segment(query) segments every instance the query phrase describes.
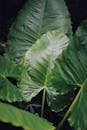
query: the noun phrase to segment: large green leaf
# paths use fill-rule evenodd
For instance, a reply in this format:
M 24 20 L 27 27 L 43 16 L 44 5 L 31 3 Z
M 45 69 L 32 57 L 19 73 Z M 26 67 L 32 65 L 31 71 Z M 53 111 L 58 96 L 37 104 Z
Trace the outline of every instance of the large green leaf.
M 15 64 L 8 59 L 8 57 L 0 57 L 0 99 L 5 100 L 10 102 L 17 101 L 23 100 L 22 99 L 22 97 L 19 91 L 19 90 L 16 85 L 12 85 L 14 84 L 9 80 L 8 81 L 9 77 L 15 78 L 16 77 L 17 79 L 17 75 L 18 71 L 17 73 L 17 68 Z
M 67 87 L 68 85 L 71 89 L 72 84 L 75 88 L 79 87 L 79 90 L 75 98 L 69 108 L 63 119 L 60 124 L 59 123 L 58 130 L 62 126 L 67 117 L 69 117 L 69 121 L 71 125 L 72 126 L 76 129 L 74 130 L 87 130 L 87 99 L 86 101 L 87 93 L 87 33 L 86 26 L 87 28 L 87 23 L 86 21 L 81 24 L 81 25 L 78 29 L 74 38 L 75 39 L 71 41 L 74 43 L 70 44 L 70 45 L 67 50 L 63 52 L 62 56 L 55 61 L 55 65 L 54 69 L 55 71 L 53 72 L 57 72 L 56 75 L 60 75 L 56 78 L 53 79 L 56 79 L 53 81 L 62 82 L 60 83 L 62 86 L 60 91 L 63 92 L 65 91 L 64 88 L 63 89 L 65 82 Z M 67 93 L 69 90 L 65 88 Z M 55 75 L 53 76 L 55 77 Z M 62 77 L 62 81 L 61 79 Z
M 30 113 L 19 109 L 10 105 L 4 103 L 0 103 L 0 120 L 7 123 L 11 123 L 13 125 L 17 127 L 21 127 L 26 130 L 53 130 L 55 129 L 53 125 L 51 123 L 44 119 L 42 119 L 36 115 L 34 115 Z
M 83 80 L 82 84 L 80 85 L 80 89 L 77 95 L 70 108 L 71 110 L 70 116 L 68 120 L 69 120 L 71 126 L 74 127 L 75 130 L 87 130 L 87 98 L 86 100 L 87 96 L 87 20 L 86 20 L 82 22 L 78 28 L 75 35 L 76 35 L 76 37 L 78 40 L 79 44 L 79 48 L 82 48 L 80 49 L 79 50 L 80 57 L 81 61 L 80 59 L 80 65 L 78 66 L 82 66 L 81 71 L 82 71 L 80 75 L 80 76 Z M 80 51 L 83 50 L 82 52 Z
M 22 72 L 20 78 L 20 82 L 18 86 L 19 87 L 23 97 L 25 101 L 29 101 L 35 96 L 42 90 L 43 90 L 43 99 L 42 104 L 44 104 L 45 96 L 46 94 L 47 96 L 48 104 L 53 110 L 58 111 L 65 107 L 67 103 L 68 104 L 70 100 L 70 98 L 68 101 L 66 97 L 70 97 L 67 95 L 59 95 L 58 86 L 58 84 L 54 84 L 53 77 L 53 71 L 55 59 L 61 55 L 64 49 L 65 50 L 67 48 L 69 39 L 63 34 L 58 31 L 51 31 L 53 32 L 48 32 L 48 33 L 43 35 L 29 50 L 26 54 L 25 58 L 26 60 L 27 61 L 21 64 L 25 64 L 25 68 L 22 68 Z M 63 101 L 61 105 L 60 102 L 61 101 Z M 56 101 L 59 100 L 61 100 L 60 101 Z
M 29 48 L 31 46 L 40 38 L 42 34 L 47 32 L 51 30 L 57 29 L 61 30 L 65 33 L 71 34 L 71 27 L 70 23 L 69 14 L 66 6 L 64 2 L 64 0 L 28 0 L 25 5 L 23 9 L 19 12 L 19 14 L 10 30 L 9 36 L 8 37 L 7 48 L 7 52 L 11 57 L 12 58 L 18 61 L 20 59 L 25 55 Z
M 74 127 L 75 130 L 87 130 L 87 78 L 82 85 L 80 90 L 79 91 L 79 92 L 72 105 L 70 108 L 71 110 L 70 116 L 68 120 L 69 120 L 71 126 Z

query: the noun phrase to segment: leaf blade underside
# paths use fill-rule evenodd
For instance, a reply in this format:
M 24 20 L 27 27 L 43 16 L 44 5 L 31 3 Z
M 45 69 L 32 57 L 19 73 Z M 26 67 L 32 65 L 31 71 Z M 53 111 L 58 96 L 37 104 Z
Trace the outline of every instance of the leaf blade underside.
M 53 130 L 56 128 L 52 125 L 53 124 L 44 119 L 41 119 L 39 116 L 31 114 L 31 113 L 25 111 L 12 106 L 7 104 L 3 103 L 0 102 L 0 119 L 1 121 L 6 123 L 10 123 L 15 126 L 17 127 L 21 127 L 26 130 Z

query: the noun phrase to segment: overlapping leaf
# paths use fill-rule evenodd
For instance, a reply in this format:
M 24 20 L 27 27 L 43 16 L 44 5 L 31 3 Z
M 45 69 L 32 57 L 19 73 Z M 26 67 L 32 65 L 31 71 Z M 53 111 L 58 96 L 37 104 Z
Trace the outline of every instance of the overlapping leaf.
M 18 101 L 22 100 L 22 97 L 16 85 L 12 85 L 14 84 L 8 80 L 8 76 L 9 77 L 17 78 L 17 69 L 15 64 L 8 59 L 8 57 L 0 57 L 0 99 L 5 100 L 11 102 Z
M 69 14 L 66 5 L 65 6 L 64 0 L 33 0 L 28 0 L 24 7 L 20 12 L 18 17 L 16 19 L 12 27 L 11 28 L 8 38 L 7 47 L 7 52 L 11 57 L 12 58 L 18 61 L 25 56 L 25 54 L 28 50 L 30 46 L 31 46 L 40 38 L 42 34 L 47 32 L 51 30 L 57 29 L 61 30 L 65 33 L 67 34 L 71 34 L 71 27 L 70 23 Z
M 74 130 L 83 130 L 81 129 L 87 130 L 87 116 L 86 112 L 87 108 L 87 99 L 86 101 L 87 93 L 87 33 L 86 29 L 87 25 L 87 21 L 86 21 L 81 24 L 81 25 L 78 29 L 74 38 L 73 42 L 68 48 L 65 52 L 63 52 L 62 56 L 58 59 L 55 61 L 55 65 L 54 69 L 56 73 L 57 71 L 56 75 L 61 75 L 56 78 L 53 79 L 56 79 L 53 81 L 57 81 L 57 84 L 60 80 L 62 86 L 64 87 L 63 83 L 64 84 L 65 84 L 71 88 L 72 84 L 75 88 L 79 87 L 79 92 L 77 94 L 65 116 L 60 126 L 61 126 L 67 117 L 69 116 L 69 121 L 71 125 L 72 126 L 76 129 Z M 65 90 L 61 89 L 61 92 L 65 92 Z M 62 82 L 61 82 L 61 78 L 62 78 Z M 68 88 L 66 91 L 67 92 Z M 55 75 L 53 76 L 55 77 Z
M 53 130 L 55 129 L 53 125 L 51 123 L 44 119 L 42 119 L 36 115 L 34 115 L 30 113 L 19 109 L 7 104 L 1 103 L 0 104 L 0 120 L 6 123 L 10 123 L 15 126 L 17 127 L 21 127 L 26 130 Z

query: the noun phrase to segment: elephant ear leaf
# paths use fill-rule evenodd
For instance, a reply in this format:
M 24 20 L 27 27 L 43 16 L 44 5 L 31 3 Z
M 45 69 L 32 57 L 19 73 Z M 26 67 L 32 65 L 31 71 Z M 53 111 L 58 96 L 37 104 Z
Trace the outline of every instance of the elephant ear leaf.
M 53 71 L 54 65 L 56 58 L 60 57 L 61 54 L 62 56 L 62 52 L 67 48 L 69 39 L 68 40 L 67 36 L 57 30 L 53 31 L 52 31 L 45 34 L 38 40 L 37 41 L 29 50 L 26 54 L 24 62 L 24 70 L 22 67 L 22 72 L 20 77 L 20 81 L 18 85 L 18 86 L 25 101 L 29 101 L 34 97 L 41 91 L 43 90 L 43 94 L 42 98 L 43 98 L 42 104 L 44 104 L 45 97 L 47 94 L 47 97 L 48 105 L 51 106 L 52 109 L 56 111 L 60 111 L 61 109 L 62 108 L 66 106 L 66 105 L 70 100 L 67 101 L 65 97 L 67 97 L 65 96 L 59 95 L 58 88 L 58 84 L 56 84 L 53 80 Z M 61 101 L 65 101 L 60 105 L 60 104 L 59 100 Z M 68 95 L 66 96 L 68 97 Z
M 53 30 L 58 29 L 62 31 L 67 34 L 71 34 L 71 24 L 68 11 L 66 6 L 64 0 L 32 0 L 28 0 L 25 5 L 23 9 L 20 11 L 18 16 L 15 21 L 10 30 L 10 32 L 8 36 L 7 48 L 7 52 L 11 57 L 12 58 L 17 61 L 21 61 L 19 60 L 24 57 L 30 46 L 32 46 L 41 36 L 43 34 L 49 31 Z
M 86 130 L 87 128 L 87 116 L 86 112 L 87 108 L 87 99 L 86 101 L 87 93 L 87 59 L 87 33 L 86 26 L 87 28 L 87 23 L 86 21 L 81 24 L 81 25 L 78 29 L 73 40 L 73 42 L 72 44 L 68 44 L 70 45 L 66 51 L 64 53 L 63 51 L 62 57 L 56 60 L 54 69 L 58 71 L 57 72 L 56 75 L 60 75 L 57 78 L 57 84 L 60 80 L 60 85 L 64 86 L 64 84 L 65 84 L 71 88 L 72 88 L 73 85 L 74 89 L 76 88 L 79 88 L 79 90 L 76 96 L 73 100 L 73 101 L 70 106 L 62 121 L 61 122 L 58 127 L 59 128 L 61 127 L 66 119 L 67 118 L 68 118 L 71 126 L 75 128 L 75 130 L 82 130 L 82 129 Z M 61 86 L 61 92 L 64 92 L 62 88 Z M 70 89 L 67 89 L 67 93 L 69 90 Z M 84 36 L 84 41 L 83 39 Z M 62 77 L 62 81 L 61 79 Z
M 8 57 L 1 57 L 0 55 L 0 99 L 5 100 L 11 102 L 17 101 L 21 101 L 22 99 L 22 97 L 16 85 L 13 84 L 10 80 L 10 78 L 16 79 L 17 75 L 17 71 L 16 66 L 13 62 L 10 61 Z
M 72 108 L 71 114 L 68 120 L 69 120 L 71 126 L 74 127 L 75 130 L 79 130 L 77 129 L 82 130 L 82 129 L 86 130 L 87 128 L 87 113 L 86 115 L 87 111 L 86 113 L 87 107 L 87 99 L 86 101 L 87 93 L 87 68 L 86 70 L 87 66 L 87 59 L 86 61 L 87 57 L 87 20 L 84 20 L 80 25 L 77 30 L 75 35 L 79 44 L 78 46 L 79 50 L 79 54 L 81 49 L 82 50 L 84 51 L 80 54 L 81 61 L 80 59 L 80 67 L 82 64 L 82 74 L 81 72 L 80 76 L 83 75 L 84 75 L 84 79 L 80 87 L 80 89 L 76 97 L 74 103 L 73 101 L 74 106 L 73 104 L 71 108 Z
M 47 121 L 48 120 L 43 119 L 36 115 L 34 115 L 30 113 L 19 109 L 10 105 L 4 103 L 0 103 L 0 121 L 7 123 L 11 123 L 13 125 L 17 127 L 21 127 L 25 130 L 53 130 L 56 128 L 52 125 L 53 124 Z

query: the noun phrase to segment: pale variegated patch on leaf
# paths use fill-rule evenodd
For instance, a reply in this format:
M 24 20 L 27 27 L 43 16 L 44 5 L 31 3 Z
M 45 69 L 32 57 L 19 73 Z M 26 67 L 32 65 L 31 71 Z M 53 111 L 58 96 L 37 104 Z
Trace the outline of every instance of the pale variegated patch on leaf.
M 39 92 L 43 90 L 43 94 L 44 92 L 46 97 L 47 94 L 47 97 L 48 105 L 51 106 L 52 110 L 57 111 L 59 111 L 65 107 L 70 101 L 70 100 L 67 101 L 66 97 L 69 95 L 58 95 L 60 94 L 58 90 L 58 84 L 55 85 L 55 83 L 53 79 L 53 73 L 54 65 L 56 58 L 60 57 L 60 56 L 62 53 L 68 46 L 69 38 L 68 40 L 67 36 L 57 30 L 53 31 L 52 31 L 45 34 L 38 40 L 37 41 L 29 50 L 26 54 L 24 58 L 25 59 L 24 61 L 25 67 L 22 72 L 20 77 L 21 77 L 20 81 L 18 85 L 18 87 L 19 87 L 23 97 L 25 101 L 31 101 L 32 98 L 36 96 Z M 57 102 L 58 98 L 59 98 L 60 101 L 64 100 L 64 101 L 61 105 L 60 102 Z M 57 103 L 58 103 L 56 107 L 54 107 L 56 103 Z M 52 97 L 52 101 L 51 99 Z M 43 96 L 42 97 L 43 99 Z

